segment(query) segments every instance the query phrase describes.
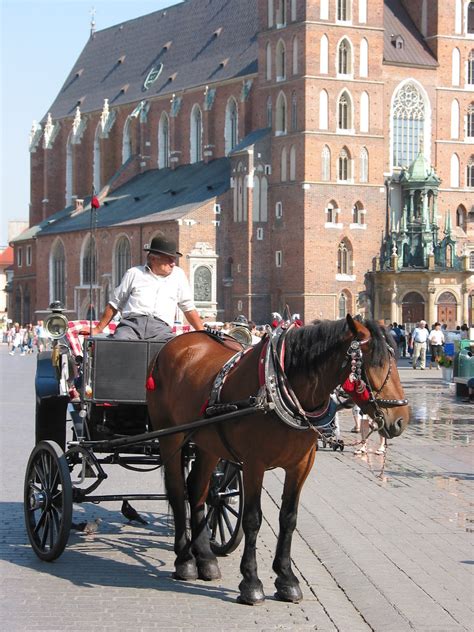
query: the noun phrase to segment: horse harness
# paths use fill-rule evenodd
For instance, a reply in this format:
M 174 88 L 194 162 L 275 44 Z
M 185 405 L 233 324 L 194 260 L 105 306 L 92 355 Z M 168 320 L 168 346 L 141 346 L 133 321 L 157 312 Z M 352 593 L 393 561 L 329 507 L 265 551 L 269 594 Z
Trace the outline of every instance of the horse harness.
M 257 412 L 274 412 L 286 425 L 299 430 L 322 430 L 332 423 L 337 411 L 345 406 L 348 396 L 358 404 L 372 404 L 375 409 L 375 419 L 378 431 L 384 427 L 385 420 L 381 409 L 407 405 L 407 400 L 383 399 L 378 397 L 391 377 L 394 350 L 387 344 L 391 356 L 387 373 L 381 386 L 376 391 L 372 386 L 363 365 L 362 345 L 367 341 L 353 340 L 347 352 L 347 358 L 341 368 L 346 368 L 350 357 L 351 371 L 346 381 L 336 389 L 336 395 L 330 398 L 326 404 L 313 411 L 304 411 L 287 378 L 284 369 L 285 338 L 289 330 L 298 325 L 292 324 L 290 326 L 282 325 L 273 332 L 267 330 L 259 360 L 259 377 L 260 387 L 257 395 L 246 400 L 226 403 L 220 401 L 222 389 L 230 372 L 236 367 L 253 347 L 249 347 L 234 354 L 223 366 L 217 375 L 212 386 L 209 398 L 202 407 L 201 412 L 205 417 L 211 417 L 242 409 L 253 408 Z

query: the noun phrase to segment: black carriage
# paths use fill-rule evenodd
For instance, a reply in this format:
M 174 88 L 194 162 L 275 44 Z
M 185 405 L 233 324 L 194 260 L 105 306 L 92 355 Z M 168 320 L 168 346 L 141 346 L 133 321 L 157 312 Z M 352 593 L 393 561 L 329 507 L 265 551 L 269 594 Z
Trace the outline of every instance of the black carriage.
M 67 320 L 58 309 L 44 322 L 53 340 L 52 351 L 41 352 L 38 356 L 35 384 L 36 397 L 35 446 L 28 461 L 24 489 L 25 522 L 30 543 L 37 556 L 44 561 L 52 561 L 61 555 L 67 543 L 73 523 L 73 505 L 77 503 L 109 501 L 122 501 L 122 513 L 131 500 L 167 500 L 166 494 L 124 494 L 104 495 L 96 492 L 107 476 L 106 467 L 113 464 L 137 471 L 152 471 L 162 466 L 159 437 L 167 433 L 188 432 L 186 427 L 151 432 L 147 411 L 145 385 L 149 363 L 158 350 L 160 344 L 144 341 L 120 341 L 104 336 L 87 338 L 79 354 L 77 346 L 71 343 Z M 216 555 L 227 555 L 238 546 L 242 537 L 243 489 L 241 471 L 236 464 L 221 460 L 212 476 L 207 503 L 207 521 L 211 536 L 212 549 Z M 190 472 L 194 457 L 193 443 L 186 440 L 185 466 Z M 214 420 L 203 420 L 203 425 Z

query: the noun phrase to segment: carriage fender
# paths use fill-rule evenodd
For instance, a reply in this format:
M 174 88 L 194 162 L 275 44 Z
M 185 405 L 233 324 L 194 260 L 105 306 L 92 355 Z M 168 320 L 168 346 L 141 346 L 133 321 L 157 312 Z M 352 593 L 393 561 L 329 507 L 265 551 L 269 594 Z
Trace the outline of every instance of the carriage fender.
M 46 351 L 38 354 L 36 374 L 35 377 L 35 390 L 37 399 L 41 399 L 60 395 L 59 394 L 59 381 L 56 368 L 52 362 L 52 352 Z

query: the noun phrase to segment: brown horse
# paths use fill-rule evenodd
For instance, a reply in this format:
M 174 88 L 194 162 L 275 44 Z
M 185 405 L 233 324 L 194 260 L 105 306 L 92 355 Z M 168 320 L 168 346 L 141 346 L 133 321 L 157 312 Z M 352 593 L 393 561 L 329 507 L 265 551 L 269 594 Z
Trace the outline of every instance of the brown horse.
M 185 485 L 181 456 L 184 433 L 174 434 L 160 440 L 160 448 L 165 466 L 165 482 L 175 521 L 175 578 L 185 580 L 200 578 L 210 580 L 221 577 L 217 560 L 210 547 L 209 532 L 204 517 L 210 477 L 220 458 L 240 463 L 243 471 L 244 497 L 243 527 L 245 536 L 245 545 L 240 567 L 243 578 L 239 586 L 241 603 L 256 604 L 264 600 L 263 586 L 257 574 L 256 541 L 262 518 L 261 494 L 264 471 L 277 467 L 283 468 L 286 473 L 279 520 L 280 528 L 273 566 L 276 576 L 276 596 L 283 601 L 297 602 L 302 599 L 302 593 L 291 565 L 290 552 L 292 536 L 296 526 L 298 502 L 302 487 L 312 467 L 317 447 L 317 434 L 311 427 L 298 429 L 285 424 L 274 411 L 265 412 L 257 408 L 254 413 L 230 423 L 222 422 L 196 430 L 191 438 L 197 447 L 197 457 L 187 481 L 191 516 L 191 541 L 186 530 Z M 356 371 L 365 380 L 370 397 L 361 407 L 377 421 L 379 432 L 390 438 L 401 435 L 409 420 L 409 412 L 397 371 L 393 339 L 374 321 L 359 322 L 348 315 L 346 320 L 322 321 L 288 331 L 285 337 L 284 372 L 291 399 L 297 398 L 300 410 L 312 412 L 323 409 L 333 390 Z M 172 427 L 202 418 L 216 375 L 240 347 L 235 343 L 220 342 L 204 332 L 192 332 L 173 339 L 162 350 L 152 371 L 156 388 L 147 392 L 148 407 L 153 430 Z M 267 343 L 265 338 L 242 357 L 228 373 L 220 395 L 220 402 L 243 401 L 262 392 L 262 349 Z

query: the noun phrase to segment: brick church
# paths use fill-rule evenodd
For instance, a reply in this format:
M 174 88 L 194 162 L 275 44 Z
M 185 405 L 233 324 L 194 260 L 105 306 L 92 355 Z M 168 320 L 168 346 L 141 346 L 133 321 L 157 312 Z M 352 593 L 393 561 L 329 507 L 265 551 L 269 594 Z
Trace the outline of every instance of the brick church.
M 127 268 L 144 262 L 143 248 L 159 230 L 176 239 L 199 312 L 208 319 L 229 320 L 242 313 L 259 323 L 269 322 L 271 311 L 282 311 L 286 305 L 305 319 L 342 317 L 348 312 L 409 324 L 421 318 L 453 325 L 474 322 L 474 0 L 189 0 L 97 32 L 92 24 L 90 37 L 46 115 L 30 132 L 31 195 L 29 228 L 13 241 L 15 256 L 13 296 L 14 320 L 28 322 L 44 316 L 52 299 L 62 300 L 70 319 L 98 315 Z M 96 212 L 90 209 L 92 191 L 102 204 Z

